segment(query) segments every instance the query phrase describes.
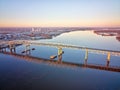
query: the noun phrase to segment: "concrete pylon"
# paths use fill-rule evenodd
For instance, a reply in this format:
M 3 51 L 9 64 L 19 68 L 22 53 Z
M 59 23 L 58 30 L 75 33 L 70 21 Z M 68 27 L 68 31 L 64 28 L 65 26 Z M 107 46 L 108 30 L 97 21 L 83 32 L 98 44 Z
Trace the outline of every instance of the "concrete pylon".
M 14 52 L 15 54 L 16 50 L 16 43 L 15 45 L 14 41 L 10 41 L 9 44 L 9 48 L 11 53 L 13 53 Z
M 107 60 L 110 61 L 111 55 L 109 51 L 107 55 Z
M 84 60 L 88 60 L 88 49 L 86 49 L 85 56 Z
M 107 62 L 106 66 L 108 67 L 110 63 L 110 60 L 111 56 L 110 52 L 108 52 L 107 57 Z
M 86 49 L 85 53 L 84 64 L 87 65 L 88 55 L 88 49 Z
M 25 50 L 26 54 L 27 55 L 31 54 L 30 48 L 30 44 L 26 44 L 25 46 Z
M 65 52 L 63 52 L 61 47 L 58 47 L 58 63 L 62 63 L 62 54 Z
M 58 57 L 60 54 L 61 56 L 63 52 L 61 47 L 59 47 L 58 50 Z

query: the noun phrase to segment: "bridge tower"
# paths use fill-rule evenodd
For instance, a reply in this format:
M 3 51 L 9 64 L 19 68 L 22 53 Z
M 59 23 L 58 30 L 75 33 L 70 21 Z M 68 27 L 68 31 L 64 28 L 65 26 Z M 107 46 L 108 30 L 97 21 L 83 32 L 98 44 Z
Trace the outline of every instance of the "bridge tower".
M 85 54 L 85 59 L 84 57 L 85 63 L 86 64 L 87 64 L 88 56 L 88 49 L 86 49 Z
M 109 66 L 110 60 L 111 55 L 110 52 L 108 52 L 107 57 L 107 68 Z

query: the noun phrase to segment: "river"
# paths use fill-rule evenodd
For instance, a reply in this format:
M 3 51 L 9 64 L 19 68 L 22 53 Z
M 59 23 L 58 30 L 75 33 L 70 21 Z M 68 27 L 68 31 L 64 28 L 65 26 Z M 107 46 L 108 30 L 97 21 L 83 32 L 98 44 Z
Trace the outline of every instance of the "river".
M 54 65 L 49 63 L 39 62 L 34 62 L 34 60 L 30 61 L 31 60 L 23 60 L 25 59 L 15 57 L 10 55 L 0 54 L 0 90 L 38 90 L 42 89 L 47 90 L 81 90 L 79 89 L 86 90 L 120 90 L 120 73 L 118 72 L 114 72 L 95 69 L 86 68 L 78 67 L 71 67 L 58 65 Z M 75 32 L 70 32 L 64 33 L 56 37 L 53 37 L 53 39 L 39 40 L 35 41 L 38 42 L 49 42 L 60 43 L 76 45 L 88 47 L 101 49 L 112 50 L 120 51 L 120 43 L 116 38 L 115 36 L 104 36 L 98 35 L 92 31 L 73 31 Z M 64 53 L 62 56 L 62 60 L 66 62 L 77 63 L 77 64 L 82 63 L 84 63 L 85 51 L 74 49 L 63 48 Z M 57 55 L 57 48 L 45 46 L 41 46 L 33 45 L 30 47 L 35 48 L 35 50 L 31 52 L 31 57 L 32 56 L 49 59 L 51 55 Z M 88 64 L 97 64 L 106 65 L 106 61 L 107 55 L 102 54 L 90 53 L 88 55 Z M 116 56 L 111 56 L 110 65 L 113 66 L 120 66 L 120 57 Z M 17 48 L 17 53 L 21 53 L 23 51 L 24 47 L 25 46 L 20 46 L 18 47 Z M 57 61 L 58 58 L 54 59 Z

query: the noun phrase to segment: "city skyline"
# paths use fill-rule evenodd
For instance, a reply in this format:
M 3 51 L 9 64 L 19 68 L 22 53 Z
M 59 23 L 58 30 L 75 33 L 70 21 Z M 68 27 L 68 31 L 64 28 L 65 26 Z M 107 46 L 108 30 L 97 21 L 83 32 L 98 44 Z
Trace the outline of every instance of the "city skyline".
M 100 27 L 99 26 L 113 27 L 120 26 L 120 1 L 118 0 L 77 0 L 36 0 L 0 0 L 0 27 L 33 27 L 61 27 L 59 26 L 68 27 L 80 27 L 88 26 L 92 27 L 96 26 Z

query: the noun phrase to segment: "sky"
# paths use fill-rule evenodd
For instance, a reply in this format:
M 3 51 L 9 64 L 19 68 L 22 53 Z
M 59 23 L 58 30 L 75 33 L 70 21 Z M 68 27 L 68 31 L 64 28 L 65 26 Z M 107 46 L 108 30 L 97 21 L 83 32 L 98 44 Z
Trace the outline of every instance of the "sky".
M 105 26 L 109 27 L 116 26 L 120 26 L 120 0 L 0 0 L 0 27 L 34 27 L 57 27 L 62 26 L 75 27 L 94 26 Z

